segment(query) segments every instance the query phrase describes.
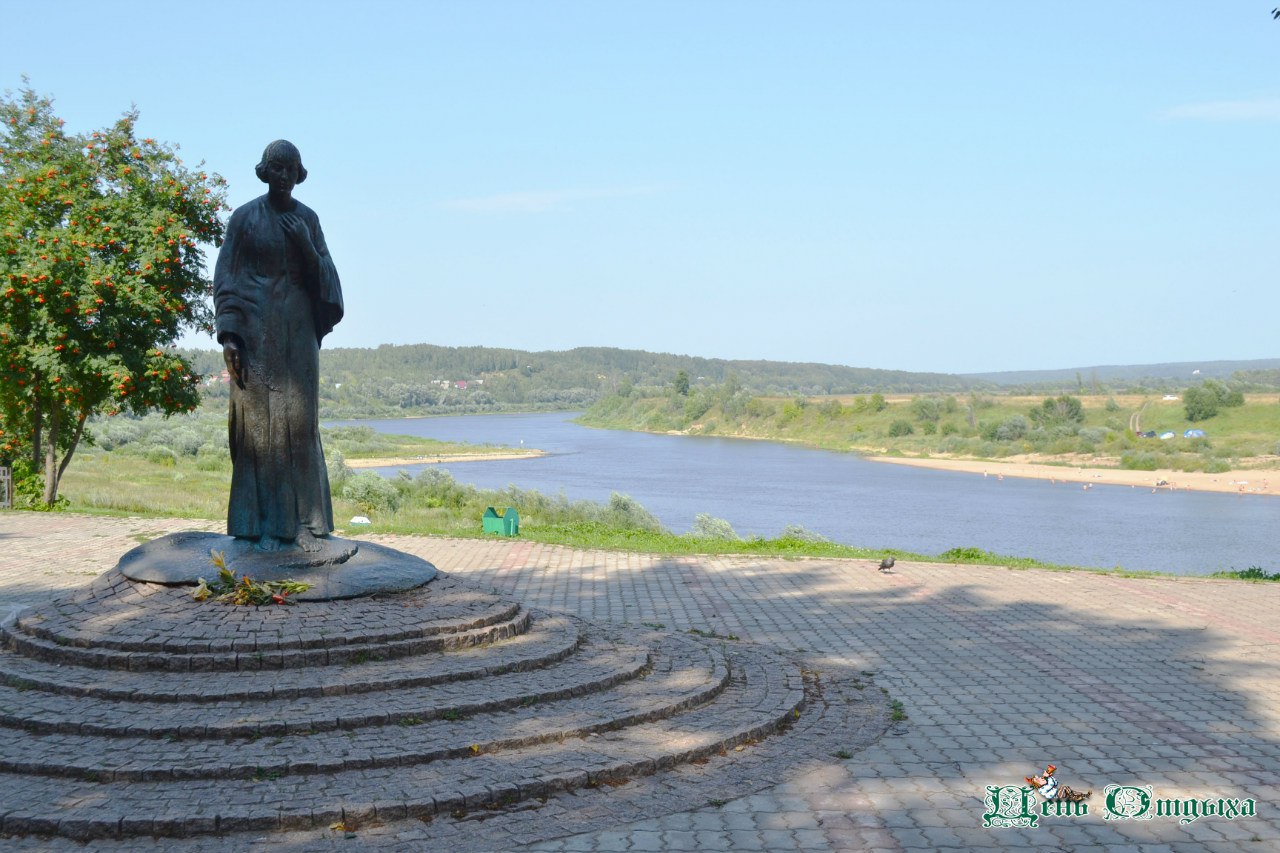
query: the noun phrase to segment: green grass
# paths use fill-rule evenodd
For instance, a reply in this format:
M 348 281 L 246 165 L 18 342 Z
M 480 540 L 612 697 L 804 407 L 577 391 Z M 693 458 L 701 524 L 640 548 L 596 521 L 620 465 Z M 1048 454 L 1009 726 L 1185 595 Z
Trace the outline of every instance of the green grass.
M 1253 581 L 1270 582 L 1280 581 L 1280 572 L 1270 573 L 1257 566 L 1252 566 L 1247 569 L 1216 572 L 1209 576 L 1216 578 L 1224 578 Z
M 1120 466 L 1123 456 L 1127 468 L 1222 472 L 1237 469 L 1280 467 L 1276 436 L 1280 436 L 1280 408 L 1274 394 L 1250 396 L 1243 407 L 1223 409 L 1215 418 L 1193 424 L 1186 419 L 1182 401 L 1165 401 L 1159 396 L 1081 396 L 1083 422 L 1059 429 L 1031 430 L 1016 438 L 999 437 L 996 428 L 1012 419 L 1027 418 L 1045 397 L 1019 396 L 923 396 L 937 406 L 937 421 L 922 418 L 911 396 L 888 397 L 879 411 L 866 395 L 798 398 L 752 398 L 699 391 L 688 397 L 605 397 L 578 420 L 584 425 L 604 428 L 725 435 L 796 442 L 823 449 L 921 458 L 939 454 L 962 458 L 993 459 L 1034 453 L 1041 464 Z M 1173 440 L 1141 439 L 1129 431 L 1132 415 L 1139 412 L 1142 430 L 1175 431 Z M 1184 439 L 1181 434 L 1191 426 L 1206 430 L 1206 439 Z
M 202 470 L 194 457 L 180 457 L 174 465 L 157 464 L 125 452 L 77 452 L 60 483 L 60 494 L 69 500 L 69 510 L 117 515 L 164 516 L 191 518 L 220 518 L 225 516 L 231 473 L 229 461 L 213 470 Z
M 513 448 L 487 444 L 481 445 L 444 441 L 414 436 L 378 433 L 368 426 L 346 426 L 327 428 L 321 433 L 326 450 L 335 450 L 341 453 L 345 459 L 378 458 L 393 457 L 397 458 L 442 457 L 461 455 L 493 455 L 513 452 Z

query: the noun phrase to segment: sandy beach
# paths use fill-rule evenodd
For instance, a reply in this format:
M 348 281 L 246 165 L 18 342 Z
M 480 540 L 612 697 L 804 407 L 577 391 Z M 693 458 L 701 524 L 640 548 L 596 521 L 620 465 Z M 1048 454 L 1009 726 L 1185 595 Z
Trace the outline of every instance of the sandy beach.
M 535 458 L 547 455 L 541 450 L 528 450 L 483 454 L 442 454 L 423 456 L 346 459 L 344 464 L 353 469 L 406 466 L 425 464 L 440 464 L 454 462 L 465 462 L 526 459 Z
M 1280 494 L 1280 470 L 1240 470 L 1221 473 L 1181 472 L 1168 470 L 1142 471 L 1095 467 L 1073 467 L 1039 464 L 1015 457 L 1007 461 L 964 460 L 940 458 L 913 458 L 878 456 L 866 456 L 872 461 L 944 470 L 966 472 L 991 479 L 1017 477 L 1050 480 L 1061 484 L 1116 485 L 1152 489 L 1183 489 L 1244 494 Z

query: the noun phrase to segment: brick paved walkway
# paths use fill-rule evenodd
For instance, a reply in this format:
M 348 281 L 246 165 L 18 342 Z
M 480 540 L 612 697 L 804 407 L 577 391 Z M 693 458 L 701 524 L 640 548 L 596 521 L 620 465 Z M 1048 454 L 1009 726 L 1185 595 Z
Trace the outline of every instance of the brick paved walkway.
M 428 827 L 391 824 L 360 833 L 361 850 L 503 850 L 752 851 L 1002 849 L 1142 851 L 1155 852 L 1280 850 L 1280 749 L 1279 586 L 1182 579 L 1143 579 L 898 562 L 895 573 L 881 576 L 868 561 L 653 556 L 580 551 L 519 541 L 480 541 L 381 536 L 370 538 L 429 559 L 446 572 L 500 589 L 533 607 L 566 610 L 592 620 L 715 631 L 802 654 L 812 666 L 860 669 L 901 703 L 908 719 L 853 757 L 810 761 L 775 787 L 706 807 L 638 821 L 617 792 L 591 792 L 532 812 Z M 142 537 L 212 525 L 190 522 L 0 513 L 0 615 L 104 571 Z M 1013 785 L 1048 762 L 1056 763 L 1061 782 L 1095 792 L 1085 817 L 1047 817 L 1032 829 L 981 829 L 985 785 Z M 1259 815 L 1231 820 L 1211 815 L 1184 825 L 1175 819 L 1103 820 L 1101 788 L 1109 784 L 1152 785 L 1158 798 L 1254 797 Z M 311 832 L 244 842 L 254 850 L 352 850 L 354 842 Z M 131 849 L 219 850 L 217 838 L 134 843 Z M 26 839 L 5 841 L 18 850 L 86 849 L 70 843 L 39 846 Z M 567 830 L 594 827 L 596 831 L 554 838 L 557 823 Z

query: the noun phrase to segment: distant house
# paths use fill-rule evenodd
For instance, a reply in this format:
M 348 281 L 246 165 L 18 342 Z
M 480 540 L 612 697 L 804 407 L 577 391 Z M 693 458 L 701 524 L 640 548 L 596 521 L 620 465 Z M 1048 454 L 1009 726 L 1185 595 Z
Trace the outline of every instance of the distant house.
M 1163 396 L 1163 401 L 1176 401 L 1180 398 L 1176 395 L 1168 394 Z
M 464 390 L 466 389 L 468 384 L 467 380 L 457 380 L 454 384 L 457 389 Z

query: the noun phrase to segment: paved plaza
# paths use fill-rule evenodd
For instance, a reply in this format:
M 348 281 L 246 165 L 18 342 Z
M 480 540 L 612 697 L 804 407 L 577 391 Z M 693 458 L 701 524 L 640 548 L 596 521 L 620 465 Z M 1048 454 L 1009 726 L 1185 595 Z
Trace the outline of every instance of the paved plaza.
M 632 851 L 869 851 L 1010 849 L 1166 853 L 1279 850 L 1280 694 L 1280 585 L 1190 579 L 1159 579 L 905 562 L 883 575 L 872 561 L 731 556 L 671 557 L 576 550 L 521 541 L 369 536 L 374 541 L 426 558 L 451 576 L 516 597 L 530 607 L 567 612 L 595 622 L 732 636 L 799 656 L 812 671 L 853 673 L 900 705 L 901 714 L 877 740 L 850 730 L 848 749 L 832 726 L 805 725 L 745 749 L 744 768 L 759 749 L 757 771 L 706 779 L 708 796 L 643 812 L 635 800 L 662 794 L 657 780 L 559 795 L 533 807 L 469 818 L 393 822 L 360 827 L 356 833 L 297 831 L 272 836 L 76 842 L 57 839 L 0 838 L 0 849 L 17 851 L 108 850 L 436 851 L 441 850 Z M 7 512 L 0 514 L 0 616 L 96 577 L 135 544 L 172 531 L 220 528 L 215 523 Z M 1061 783 L 1092 792 L 1087 815 L 1040 817 L 1033 828 L 983 828 L 987 786 L 1014 786 L 1049 763 L 1056 764 Z M 1156 800 L 1254 800 L 1254 816 L 1206 815 L 1185 823 L 1150 807 L 1146 819 L 1106 818 L 1104 787 L 1151 787 Z M 798 757 L 788 763 L 777 756 L 780 743 Z M 715 776 L 715 761 L 693 771 Z

